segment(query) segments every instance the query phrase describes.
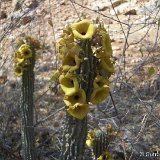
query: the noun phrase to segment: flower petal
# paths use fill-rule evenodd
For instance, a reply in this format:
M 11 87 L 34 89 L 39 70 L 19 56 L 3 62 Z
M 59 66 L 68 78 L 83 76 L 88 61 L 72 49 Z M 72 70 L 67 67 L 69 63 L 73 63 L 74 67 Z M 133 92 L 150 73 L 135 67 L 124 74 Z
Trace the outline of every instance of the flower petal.
M 21 76 L 23 75 L 23 68 L 20 66 L 15 66 L 15 68 L 14 68 L 16 76 L 20 77 Z
M 77 23 L 74 23 L 71 25 L 72 31 L 74 35 L 74 37 L 82 40 L 89 39 L 91 39 L 93 35 L 94 35 L 96 30 L 96 26 L 93 24 L 91 24 L 89 20 L 85 19 Z
M 106 99 L 109 94 L 110 88 L 109 90 L 109 86 L 105 85 L 105 86 L 97 88 L 94 89 L 91 95 L 90 102 L 93 104 L 97 104 L 101 102 Z
M 31 50 L 29 45 L 25 44 L 21 45 L 21 46 L 18 50 L 18 52 L 20 52 L 23 58 L 26 59 L 32 57 L 32 50 Z
M 111 58 L 103 58 L 105 59 L 101 59 L 100 64 L 100 65 L 106 72 L 111 74 L 115 73 L 114 65 L 113 64 L 111 60 L 109 59 Z
M 71 72 L 77 70 L 80 66 L 80 62 L 81 62 L 80 58 L 76 55 L 72 53 L 68 53 L 62 60 L 63 71 L 70 71 Z
M 82 120 L 87 114 L 90 110 L 89 107 L 89 105 L 87 104 L 76 103 L 75 105 L 68 108 L 67 111 L 69 114 L 78 119 Z
M 109 81 L 102 76 L 98 75 L 97 74 L 97 78 L 96 76 L 95 79 L 93 83 L 94 88 L 98 88 L 102 87 L 106 85 L 109 86 Z
M 77 103 L 83 103 L 81 104 L 86 103 L 86 95 L 83 89 L 78 89 L 73 92 L 67 92 L 69 93 L 64 96 L 64 101 L 67 106 L 73 106 Z
M 66 95 L 70 94 L 71 91 L 71 93 L 76 91 L 77 89 L 78 91 L 79 85 L 78 80 L 76 76 L 69 74 L 65 74 L 67 75 L 62 74 L 59 78 L 59 80 L 61 88 Z

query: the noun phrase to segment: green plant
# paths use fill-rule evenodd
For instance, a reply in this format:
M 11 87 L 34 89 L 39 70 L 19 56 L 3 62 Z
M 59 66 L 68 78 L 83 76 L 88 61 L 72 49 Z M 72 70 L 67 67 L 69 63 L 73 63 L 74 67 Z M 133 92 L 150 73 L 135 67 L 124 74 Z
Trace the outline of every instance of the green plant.
M 118 133 L 118 132 L 112 130 L 112 126 L 113 125 L 109 124 L 108 123 L 106 132 L 96 129 L 94 130 L 89 130 L 87 135 L 86 144 L 92 151 L 93 153 L 93 158 L 97 160 L 102 160 L 106 159 L 108 160 L 112 160 L 112 156 L 108 150 L 108 147 L 111 141 L 112 141 L 117 137 Z
M 109 77 L 114 73 L 114 69 L 112 59 L 112 50 L 109 35 L 101 24 L 92 24 L 89 20 L 85 19 L 75 23 L 74 23 L 64 28 L 61 38 L 58 43 L 59 52 L 58 54 L 58 58 L 61 62 L 61 65 L 52 77 L 52 80 L 55 80 L 59 82 L 62 92 L 64 96 L 64 102 L 66 105 L 66 121 L 63 139 L 62 154 L 62 160 L 70 160 L 74 159 L 79 160 L 83 160 L 84 158 L 85 145 L 87 133 L 87 114 L 89 111 L 89 105 L 99 103 L 106 99 L 109 94 Z
M 22 81 L 21 98 L 20 111 L 21 109 L 21 127 L 22 147 L 22 155 L 24 159 L 25 160 L 35 160 L 36 158 L 35 150 L 34 145 L 34 134 L 33 117 L 34 101 L 33 103 L 34 83 L 34 76 L 35 56 L 35 50 L 36 46 L 34 42 L 35 42 L 33 38 L 29 37 L 27 37 L 24 42 L 22 39 L 19 44 L 20 46 L 18 50 L 15 54 L 15 72 L 16 76 L 21 77 L 22 77 Z

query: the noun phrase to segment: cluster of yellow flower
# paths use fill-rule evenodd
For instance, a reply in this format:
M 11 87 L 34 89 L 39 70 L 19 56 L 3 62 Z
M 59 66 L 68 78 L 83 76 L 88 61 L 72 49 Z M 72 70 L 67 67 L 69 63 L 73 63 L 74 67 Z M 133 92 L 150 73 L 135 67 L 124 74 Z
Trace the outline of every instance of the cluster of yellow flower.
M 15 61 L 15 68 L 14 68 L 16 76 L 20 77 L 21 76 L 22 76 L 25 69 L 25 66 L 29 64 L 30 64 L 30 60 L 29 60 L 32 56 L 32 50 L 31 50 L 29 45 L 25 44 L 22 44 L 18 50 L 15 54 L 15 59 L 14 57 Z
M 64 28 L 63 33 L 58 43 L 58 47 L 59 51 L 58 54 L 58 58 L 61 62 L 61 65 L 52 77 L 52 80 L 58 80 L 61 88 L 64 94 L 64 101 L 67 107 L 68 113 L 74 117 L 79 119 L 83 119 L 89 111 L 89 103 L 96 104 L 102 102 L 109 94 L 109 82 L 108 78 L 114 73 L 114 68 L 113 63 L 111 59 L 112 55 L 112 51 L 110 39 L 108 34 L 102 25 L 92 24 L 88 19 L 84 19 L 79 22 L 71 24 Z M 92 84 L 89 84 L 88 90 L 92 90 L 88 100 L 86 91 L 85 86 L 80 83 L 87 80 L 84 77 L 91 73 L 93 71 L 92 77 L 87 77 L 93 79 Z M 86 48 L 87 44 L 91 47 Z M 91 55 L 87 54 L 91 51 Z M 82 64 L 86 64 L 85 68 Z M 86 68 L 87 64 L 90 67 Z M 89 62 L 91 58 L 93 60 L 90 62 Z M 83 73 L 87 74 L 85 76 L 81 76 L 85 74 Z M 83 71 L 87 69 L 89 71 Z

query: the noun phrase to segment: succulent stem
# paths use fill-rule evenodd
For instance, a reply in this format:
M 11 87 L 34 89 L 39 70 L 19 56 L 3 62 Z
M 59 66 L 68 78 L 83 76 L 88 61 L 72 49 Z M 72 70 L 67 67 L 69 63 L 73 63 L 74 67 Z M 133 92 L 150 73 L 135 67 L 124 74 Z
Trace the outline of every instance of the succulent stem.
M 35 61 L 35 52 L 36 51 L 32 50 L 32 56 L 30 59 L 30 64 L 28 65 L 26 65 L 26 67 L 23 73 L 22 78 L 22 89 L 21 102 L 21 106 L 20 104 L 22 119 L 21 118 L 22 127 L 21 125 L 22 147 L 22 153 L 24 160 L 34 160 L 36 159 L 34 147 L 34 136 L 33 117 L 33 110 L 34 106 L 33 101 L 34 83 L 34 70 L 33 72 Z

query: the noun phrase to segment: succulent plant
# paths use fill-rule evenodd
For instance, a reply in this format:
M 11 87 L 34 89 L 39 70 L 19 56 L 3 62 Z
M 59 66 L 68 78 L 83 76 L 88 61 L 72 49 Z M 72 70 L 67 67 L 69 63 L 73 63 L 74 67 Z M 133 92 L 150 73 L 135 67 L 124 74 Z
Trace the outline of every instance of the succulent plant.
M 36 159 L 36 155 L 34 145 L 34 131 L 33 116 L 34 104 L 33 100 L 34 86 L 34 75 L 35 55 L 35 50 L 36 48 L 34 44 L 34 39 L 30 37 L 26 37 L 25 42 L 21 44 L 19 48 L 15 54 L 15 75 L 22 78 L 21 100 L 20 106 L 21 114 L 21 127 L 22 147 L 22 155 L 24 159 L 25 160 L 34 160 Z
M 110 90 L 109 85 L 109 78 L 114 72 L 114 68 L 112 58 L 112 49 L 110 39 L 108 34 L 104 28 L 101 24 L 93 24 L 90 20 L 84 19 L 80 21 L 67 26 L 64 28 L 63 33 L 58 43 L 58 58 L 61 63 L 58 69 L 52 77 L 52 80 L 58 81 L 63 92 L 64 98 L 64 102 L 66 106 L 66 123 L 63 140 L 62 155 L 62 160 L 71 160 L 69 159 L 84 160 L 84 151 L 87 132 L 87 115 L 90 110 L 89 107 L 90 104 L 97 104 L 105 100 L 108 95 Z

